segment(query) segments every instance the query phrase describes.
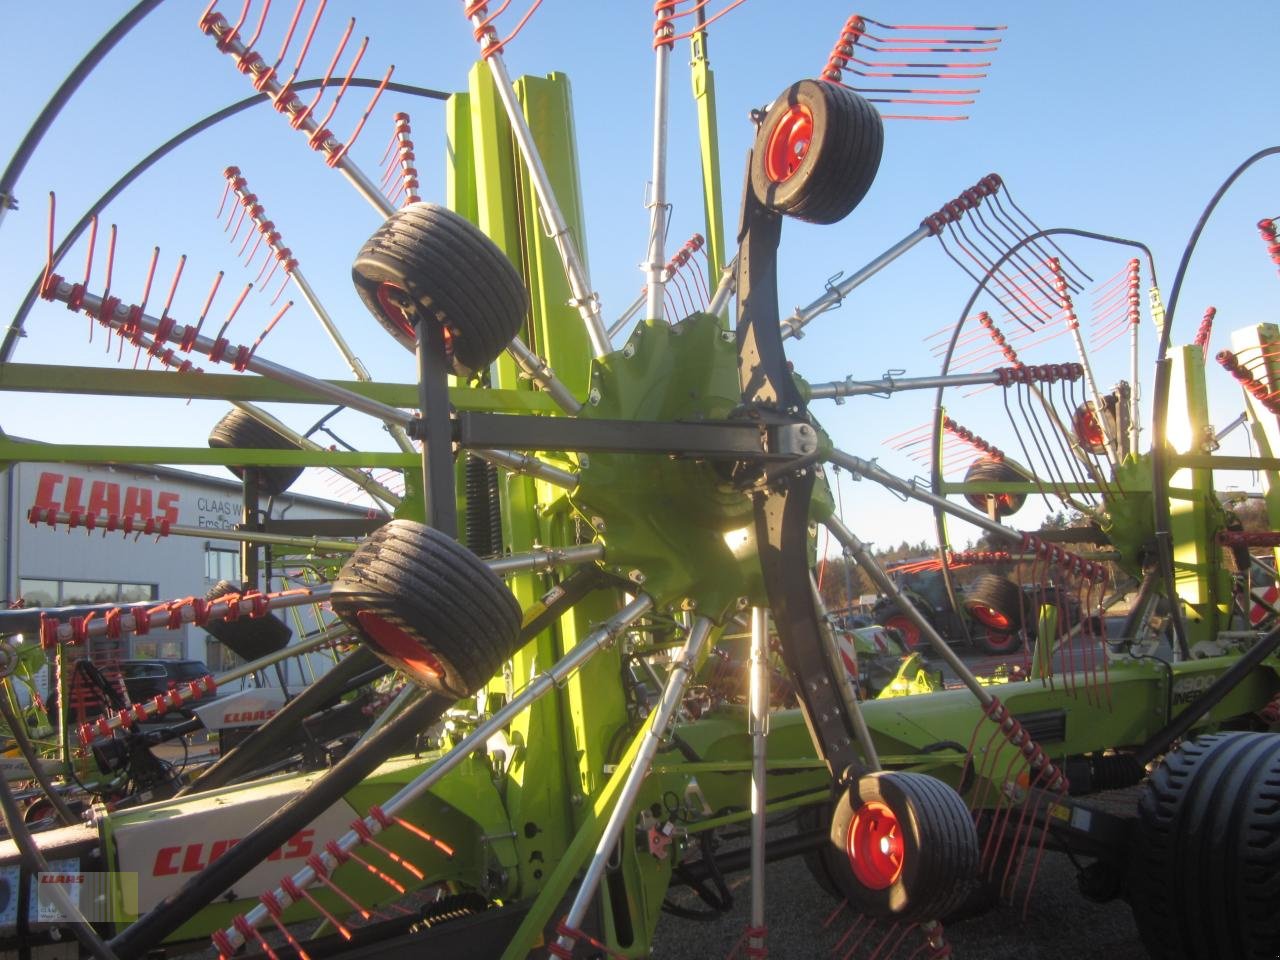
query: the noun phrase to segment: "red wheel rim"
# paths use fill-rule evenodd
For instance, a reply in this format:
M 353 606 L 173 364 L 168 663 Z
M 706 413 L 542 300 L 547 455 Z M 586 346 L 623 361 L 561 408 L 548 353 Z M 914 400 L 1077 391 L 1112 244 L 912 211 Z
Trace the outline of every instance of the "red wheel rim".
M 415 327 L 409 320 L 398 303 L 393 299 L 393 295 L 398 293 L 403 294 L 401 289 L 390 283 L 382 283 L 377 290 L 377 297 L 379 305 L 387 317 L 394 323 L 411 339 L 416 337 Z
M 988 605 L 974 602 L 969 605 L 969 611 L 974 618 L 984 625 L 993 630 L 1000 631 L 1009 631 L 1011 627 L 1011 619 L 1002 612 Z
M 397 626 L 371 611 L 363 610 L 357 612 L 356 619 L 371 645 L 391 660 L 416 681 L 434 680 L 444 675 L 445 671 L 443 664 L 420 642 Z
M 904 615 L 896 614 L 887 618 L 883 626 L 897 630 L 902 638 L 903 643 L 910 649 L 917 647 L 922 639 L 920 630 L 914 622 Z
M 880 890 L 888 888 L 897 881 L 903 869 L 904 851 L 899 820 L 889 807 L 879 801 L 868 801 L 855 812 L 849 827 L 846 846 L 851 868 L 858 882 L 870 889 Z
M 1105 438 L 1104 434 L 1091 402 L 1086 402 L 1078 407 L 1073 417 L 1073 429 L 1079 442 L 1089 451 L 1095 453 L 1101 452 L 1104 448 Z
M 813 134 L 813 117 L 809 109 L 803 105 L 797 104 L 789 107 L 772 132 L 765 150 L 765 169 L 770 180 L 775 183 L 785 182 L 795 174 L 808 152 Z

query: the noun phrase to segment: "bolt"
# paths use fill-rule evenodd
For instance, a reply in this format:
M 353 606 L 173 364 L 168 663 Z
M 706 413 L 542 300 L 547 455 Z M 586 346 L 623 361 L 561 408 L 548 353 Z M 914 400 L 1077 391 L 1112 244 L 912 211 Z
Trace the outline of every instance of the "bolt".
M 636 353 L 634 344 L 628 342 L 624 347 L 621 354 L 626 358 L 632 358 Z
M 638 569 L 630 570 L 627 575 L 629 580 L 637 584 L 643 584 L 646 578 L 642 571 Z
M 589 404 L 593 406 L 598 406 L 601 398 L 600 391 L 596 388 L 593 387 L 589 392 L 588 399 Z
M 598 532 L 603 533 L 606 529 L 606 525 L 604 519 L 598 516 L 593 516 L 591 519 L 591 526 Z

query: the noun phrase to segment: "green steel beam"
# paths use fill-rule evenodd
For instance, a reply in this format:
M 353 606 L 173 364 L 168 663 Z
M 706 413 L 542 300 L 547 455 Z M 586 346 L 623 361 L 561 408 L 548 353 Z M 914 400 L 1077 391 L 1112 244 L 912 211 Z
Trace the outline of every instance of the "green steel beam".
M 709 290 L 714 291 L 719 283 L 720 272 L 725 263 L 725 239 L 723 223 L 723 197 L 719 172 L 719 154 L 714 75 L 707 54 L 707 33 L 704 29 L 691 36 L 691 76 L 698 123 L 703 191 Z
M 133 464 L 171 464 L 194 465 L 358 467 L 407 468 L 421 463 L 418 455 L 395 452 L 330 451 L 326 450 L 228 449 L 78 444 L 32 444 L 0 439 L 0 462 L 31 462 Z
M 8 363 L 0 365 L 0 390 L 21 392 L 210 399 L 234 401 L 310 403 L 333 406 L 332 402 L 295 387 L 262 377 L 212 373 L 193 375 L 159 371 L 140 371 L 95 367 Z M 560 411 L 547 395 L 539 392 L 507 389 L 480 389 L 454 386 L 450 390 L 450 401 L 456 408 L 466 410 L 556 413 Z M 335 380 L 329 382 L 355 393 L 397 407 L 416 408 L 418 404 L 417 385 Z

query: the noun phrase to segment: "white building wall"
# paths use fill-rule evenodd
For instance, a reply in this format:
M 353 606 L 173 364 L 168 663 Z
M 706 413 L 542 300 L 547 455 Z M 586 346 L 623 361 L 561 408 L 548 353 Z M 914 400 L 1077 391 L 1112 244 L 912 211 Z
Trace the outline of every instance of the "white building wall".
M 21 463 L 0 475 L 0 503 L 3 507 L 3 553 L 0 570 L 6 604 L 20 596 L 23 581 L 40 580 L 153 585 L 155 598 L 160 601 L 204 595 L 213 582 L 206 575 L 206 553 L 211 550 L 238 552 L 238 542 L 171 535 L 159 538 L 60 526 L 32 525 L 28 518 L 33 507 L 101 516 L 111 513 L 132 515 L 138 527 L 149 517 L 169 519 L 171 524 L 214 529 L 229 529 L 241 521 L 241 488 L 237 482 L 163 468 Z M 364 508 L 287 494 L 274 499 L 273 517 L 291 519 L 357 519 L 366 516 Z M 131 656 L 154 656 L 148 641 L 178 639 L 178 644 L 163 648 L 164 653 L 206 661 L 206 633 L 196 626 L 181 630 L 132 639 Z M 303 607 L 302 624 L 285 612 L 284 618 L 295 631 L 312 628 L 311 610 Z M 306 681 L 311 670 L 301 675 L 295 665 L 289 682 Z

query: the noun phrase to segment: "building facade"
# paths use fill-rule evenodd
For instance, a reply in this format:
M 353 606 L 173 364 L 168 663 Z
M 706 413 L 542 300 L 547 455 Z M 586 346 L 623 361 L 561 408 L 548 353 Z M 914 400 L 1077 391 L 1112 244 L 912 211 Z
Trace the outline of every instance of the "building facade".
M 30 522 L 32 508 L 84 515 L 130 517 L 136 529 L 150 520 L 211 531 L 229 531 L 242 520 L 242 487 L 236 481 L 162 467 L 108 466 L 25 462 L 13 464 L 0 473 L 0 535 L 0 588 L 5 606 L 23 598 L 27 606 L 51 607 L 108 603 L 132 605 L 204 595 L 218 580 L 240 581 L 240 550 L 236 541 L 194 536 L 152 536 L 76 528 Z M 220 644 L 199 627 L 188 626 L 176 631 L 158 631 L 130 638 L 127 656 L 136 659 L 203 659 L 215 672 L 230 663 Z M 278 520 L 366 520 L 365 508 L 286 492 L 271 501 L 271 518 Z M 331 616 L 316 606 L 284 612 L 296 636 L 313 630 Z M 299 572 L 275 570 L 271 589 L 298 585 Z M 304 674 L 294 679 L 305 682 L 310 669 L 295 664 Z

